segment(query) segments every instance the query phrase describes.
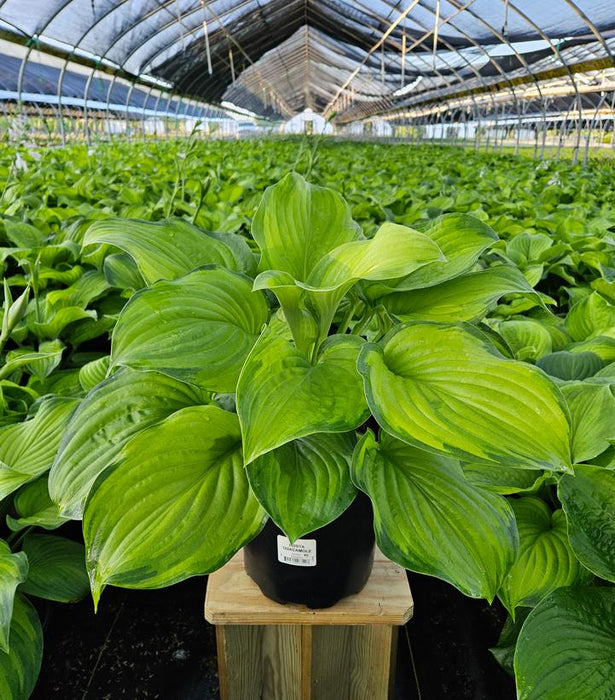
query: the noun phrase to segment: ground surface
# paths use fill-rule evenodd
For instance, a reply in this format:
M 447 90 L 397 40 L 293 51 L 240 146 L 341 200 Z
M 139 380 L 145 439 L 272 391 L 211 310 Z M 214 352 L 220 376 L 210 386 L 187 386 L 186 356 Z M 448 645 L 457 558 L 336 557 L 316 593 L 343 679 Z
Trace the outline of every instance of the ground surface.
M 218 695 L 214 629 L 203 620 L 204 578 L 195 578 L 164 590 L 147 592 L 108 588 L 103 594 L 98 614 L 94 616 L 90 600 L 74 605 L 51 604 L 48 608 L 41 606 L 41 618 L 46 618 L 45 649 L 42 672 L 32 700 L 103 700 L 153 698 L 164 700 L 214 700 Z M 415 604 L 415 617 L 400 631 L 396 691 L 396 700 L 467 700 L 513 700 L 514 684 L 487 651 L 495 643 L 506 616 L 501 609 L 480 601 L 467 599 L 447 584 L 424 576 L 410 575 Z
M 214 628 L 205 623 L 203 616 L 205 578 L 194 578 L 161 591 L 131 591 L 109 587 L 104 592 L 96 616 L 89 600 L 73 605 L 52 605 L 45 630 L 45 647 L 41 676 L 31 700 L 51 700 L 59 697 L 65 700 L 103 700 L 153 698 L 164 700 L 184 700 L 218 698 L 217 666 Z

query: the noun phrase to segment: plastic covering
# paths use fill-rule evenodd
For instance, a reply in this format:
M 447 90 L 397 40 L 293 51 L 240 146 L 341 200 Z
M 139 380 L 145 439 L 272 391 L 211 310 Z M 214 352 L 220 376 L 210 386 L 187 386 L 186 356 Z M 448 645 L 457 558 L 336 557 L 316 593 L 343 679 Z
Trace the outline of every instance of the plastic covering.
M 0 6 L 0 26 L 4 37 L 23 44 L 26 50 L 22 57 L 0 57 L 1 88 L 19 95 L 45 93 L 144 110 L 156 101 L 151 85 L 206 103 L 228 102 L 261 115 L 284 119 L 308 107 L 342 123 L 375 115 L 421 115 L 444 109 L 452 115 L 485 108 L 518 114 L 559 110 L 599 109 L 600 94 L 615 89 L 615 3 L 611 0 L 360 0 L 352 2 L 339 0 L 5 0 Z M 110 75 L 92 80 L 61 67 L 53 70 L 38 63 L 34 54 L 42 49 Z M 133 89 L 115 79 L 114 74 L 146 86 Z M 181 105 L 169 102 L 169 112 Z

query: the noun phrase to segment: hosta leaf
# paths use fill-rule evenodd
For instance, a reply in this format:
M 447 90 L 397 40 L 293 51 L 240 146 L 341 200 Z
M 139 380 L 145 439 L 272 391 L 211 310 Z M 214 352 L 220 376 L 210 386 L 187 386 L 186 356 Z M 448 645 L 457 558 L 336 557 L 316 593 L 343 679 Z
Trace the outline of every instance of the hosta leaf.
M 22 248 L 35 248 L 43 244 L 45 234 L 36 227 L 24 222 L 14 221 L 5 218 L 2 222 L 8 240 L 16 246 Z
M 463 470 L 468 481 L 474 485 L 500 494 L 507 495 L 532 490 L 538 486 L 544 479 L 544 474 L 534 469 L 526 469 L 496 465 L 474 464 L 463 464 Z
M 362 237 L 358 226 L 352 219 L 349 207 L 337 193 L 330 189 L 309 184 L 302 176 L 296 173 L 289 173 L 276 184 L 266 189 L 252 223 L 252 234 L 261 251 L 260 270 L 277 270 L 288 273 L 296 280 L 306 282 L 313 269 L 323 256 L 339 246 Z
M 352 467 L 353 477 L 358 486 L 370 496 L 374 509 L 374 523 L 378 545 L 388 557 L 409 569 L 441 578 L 456 586 L 467 595 L 492 599 L 515 556 L 517 537 L 513 513 L 504 498 L 471 485 L 465 478 L 457 460 L 431 454 L 382 433 L 380 444 L 376 443 L 373 433 L 369 430 L 356 446 Z
M 0 652 L 8 652 L 10 645 L 10 630 L 15 594 L 18 585 L 24 581 L 28 573 L 28 559 L 24 553 L 12 553 L 6 542 L 0 540 Z
M 104 265 L 104 272 L 105 278 L 110 286 L 122 289 L 132 289 L 137 290 L 147 286 L 132 256 L 126 253 L 111 254 L 105 258 Z
M 378 230 L 372 239 L 348 242 L 325 254 L 316 264 L 306 281 L 306 288 L 329 290 L 346 287 L 359 279 L 375 280 L 399 277 L 434 261 L 443 261 L 444 257 L 437 245 L 430 237 L 398 224 L 386 222 Z
M 108 373 L 110 358 L 107 354 L 104 356 L 89 362 L 81 367 L 79 371 L 79 382 L 81 386 L 85 391 L 89 391 L 104 380 Z
M 510 614 L 507 618 L 498 640 L 497 646 L 493 647 L 489 649 L 500 665 L 510 676 L 514 676 L 514 655 L 519 634 L 522 626 L 532 608 L 517 608 L 514 621 Z
M 544 265 L 531 265 L 523 269 L 523 274 L 526 279 L 531 286 L 534 287 L 539 283 L 542 278 L 544 270 Z
M 536 497 L 531 496 L 518 499 L 511 499 L 510 503 L 514 511 L 519 535 L 519 550 L 516 558 L 506 577 L 498 594 L 503 603 L 512 614 L 517 606 L 533 606 L 554 590 L 560 587 L 590 583 L 592 574 L 582 567 L 575 556 L 568 541 L 566 518 L 561 508 L 552 513 L 545 502 Z
M 595 376 L 598 377 L 615 378 L 615 362 L 611 362 L 595 373 Z M 602 366 L 602 361 L 601 364 Z
M 69 328 L 65 334 L 66 339 L 75 347 L 87 342 L 90 340 L 104 336 L 103 342 L 107 342 L 116 323 L 117 319 L 115 316 L 104 315 L 96 319 L 87 319 Z
M 138 269 L 146 283 L 150 285 L 160 279 L 175 279 L 198 267 L 211 264 L 217 264 L 230 269 L 244 271 L 245 268 L 232 249 L 216 237 L 180 219 L 152 222 L 133 219 L 108 219 L 94 222 L 86 232 L 83 243 L 84 248 L 97 243 L 107 243 L 119 248 L 130 255 L 136 262 Z
M 513 237 L 506 245 L 506 254 L 515 264 L 523 267 L 529 263 L 541 260 L 543 255 L 553 244 L 553 239 L 549 236 L 545 234 L 532 234 L 524 232 Z
M 34 417 L 21 423 L 5 427 L 0 429 L 0 498 L 3 498 L 24 484 L 32 481 L 50 468 L 72 412 L 79 403 L 77 399 L 58 397 L 49 397 L 42 400 Z
M 611 581 L 615 581 L 615 471 L 587 465 L 575 465 L 575 476 L 567 475 L 559 482 L 558 493 L 564 511 L 568 519 L 568 532 L 570 543 L 578 559 L 589 569 L 599 576 Z
M 77 602 L 89 593 L 89 583 L 85 563 L 85 549 L 83 544 L 59 536 L 39 534 L 28 534 L 24 540 L 22 548 L 27 557 L 29 569 L 27 578 L 20 590 L 24 593 L 46 599 L 62 602 Z
M 615 326 L 615 306 L 611 305 L 597 292 L 593 292 L 573 306 L 566 318 L 566 329 L 574 341 L 583 341 L 590 337 Z
M 84 309 L 92 302 L 102 296 L 109 288 L 109 284 L 102 273 L 96 270 L 90 270 L 81 276 L 74 284 L 67 288 L 48 292 L 45 299 L 47 308 L 52 307 L 55 309 L 70 307 L 78 307 Z
M 484 335 L 471 326 L 428 323 L 411 323 L 396 327 L 381 346 L 367 343 L 360 353 L 358 367 L 364 378 L 367 399 L 373 414 L 384 429 L 408 443 L 434 452 L 452 455 L 467 461 L 483 461 L 527 468 L 557 470 L 570 469 L 569 429 L 564 400 L 556 386 L 539 370 L 527 364 L 504 358 Z
M 237 408 L 242 430 L 246 465 L 264 454 L 293 440 L 320 432 L 333 433 L 350 431 L 360 425 L 369 416 L 361 381 L 356 369 L 357 357 L 363 341 L 355 336 L 331 336 L 323 345 L 317 362 L 313 365 L 290 341 L 266 328 L 245 363 L 237 388 Z
M 57 369 L 49 376 L 41 380 L 33 378 L 29 381 L 29 387 L 40 395 L 51 394 L 68 397 L 78 397 L 82 395 L 83 391 L 79 381 L 79 369 Z
M 34 321 L 28 323 L 29 330 L 38 338 L 45 339 L 43 338 L 51 339 L 58 338 L 70 324 L 86 319 L 97 320 L 97 312 L 94 310 L 85 310 L 80 307 L 74 306 L 64 307 L 55 310 L 51 309 L 49 315 L 46 320 L 42 322 Z
M 82 402 L 66 428 L 50 474 L 49 487 L 52 500 L 58 504 L 62 515 L 77 519 L 82 516 L 84 503 L 93 482 L 102 471 L 114 462 L 125 443 L 136 434 L 184 407 L 204 403 L 203 392 L 178 380 L 156 372 L 141 372 L 129 369 L 122 369 L 91 391 Z
M 518 696 L 519 700 L 595 700 L 615 697 L 615 632 L 613 626 L 615 615 L 615 588 L 581 588 L 560 588 L 543 600 L 529 615 L 521 630 L 514 659 Z
M 387 222 L 380 227 L 373 239 L 354 241 L 342 245 L 323 256 L 310 273 L 306 282 L 295 282 L 299 287 L 303 288 L 308 299 L 307 306 L 316 310 L 320 325 L 321 336 L 326 337 L 336 310 L 342 298 L 354 283 L 361 279 L 366 280 L 384 279 L 403 275 L 428 263 L 443 258 L 438 247 L 429 237 L 402 226 Z M 292 276 L 285 272 L 267 271 L 255 280 L 254 289 L 271 288 L 277 295 L 286 314 L 289 309 L 289 282 L 294 283 Z M 292 317 L 288 321 L 294 323 Z M 297 301 L 292 305 L 297 306 Z
M 430 320 L 447 322 L 452 321 L 468 321 L 483 318 L 488 311 L 503 295 L 511 293 L 522 293 L 538 297 L 522 274 L 516 268 L 500 266 L 476 272 L 423 289 L 399 292 L 382 297 L 381 301 L 390 312 L 402 319 Z
M 7 526 L 14 531 L 19 531 L 27 527 L 35 525 L 48 530 L 54 530 L 69 520 L 60 515 L 58 506 L 51 501 L 48 490 L 48 476 L 44 475 L 20 489 L 13 499 L 13 507 L 18 517 L 7 516 Z
M 412 290 L 441 284 L 471 270 L 482 253 L 498 240 L 498 236 L 492 228 L 473 216 L 457 213 L 449 213 L 436 219 L 425 226 L 420 226 L 419 230 L 431 238 L 438 246 L 444 255 L 445 261 L 433 262 L 402 279 L 369 285 L 368 295 L 373 298 L 393 291 Z
M 263 455 L 248 465 L 247 472 L 252 490 L 261 504 L 273 520 L 287 535 L 292 541 L 327 524 L 336 518 L 349 506 L 356 494 L 356 490 L 351 482 L 349 466 L 352 456 L 354 441 L 349 434 L 327 434 L 319 433 L 293 441 Z
M 41 624 L 35 609 L 25 597 L 17 595 L 15 599 L 10 632 L 10 652 L 0 651 L 0 696 L 5 700 L 21 700 L 30 697 L 38 678 L 42 660 L 43 646 L 43 634 Z
M 609 363 L 615 361 L 615 338 L 603 335 L 570 345 L 568 349 L 571 353 L 591 353 L 597 356 L 603 361 Z
M 126 445 L 116 465 L 102 474 L 88 499 L 84 520 L 84 537 L 87 549 L 87 564 L 95 603 L 104 586 L 110 584 L 131 588 L 156 588 L 168 585 L 194 575 L 207 573 L 220 567 L 242 546 L 259 532 L 265 520 L 265 514 L 250 490 L 243 464 L 238 416 L 214 406 L 187 407 L 138 435 Z
M 41 380 L 50 375 L 61 361 L 64 348 L 64 344 L 58 340 L 41 342 L 37 351 L 32 348 L 23 348 L 7 353 L 5 365 L 0 369 L 0 377 L 7 377 L 19 369 L 24 369 L 32 374 Z
M 80 265 L 75 265 L 66 270 L 58 270 L 54 268 L 41 268 L 38 276 L 40 281 L 52 281 L 56 283 L 69 286 L 78 280 L 80 276 L 84 273 L 84 268 Z
M 610 445 L 609 439 L 615 439 L 615 386 L 608 383 L 603 384 L 583 382 L 577 382 L 564 385 L 561 390 L 567 402 L 571 417 L 572 437 L 572 453 L 574 462 L 581 462 L 590 460 L 605 451 Z
M 174 282 L 160 282 L 135 294 L 121 312 L 113 333 L 111 367 L 123 365 L 141 369 L 153 369 L 214 391 L 225 393 L 234 391 L 241 367 L 267 318 L 268 309 L 264 294 L 251 292 L 251 281 L 241 275 L 221 268 L 214 268 L 195 271 Z
M 312 353 L 318 341 L 319 328 L 323 328 L 323 338 L 328 334 L 329 328 L 325 325 L 333 319 L 319 318 L 315 308 L 309 308 L 307 303 L 309 292 L 300 288 L 292 276 L 285 272 L 269 270 L 260 274 L 256 279 L 253 287 L 254 291 L 269 289 L 276 295 L 285 320 L 298 348 L 308 354 Z M 331 299 L 333 306 L 335 302 L 335 295 L 328 294 L 324 301 Z M 326 310 L 321 308 L 320 312 L 321 316 Z
M 498 324 L 497 330 L 513 353 L 514 359 L 533 362 L 550 353 L 552 349 L 552 342 L 550 332 L 538 322 L 531 319 L 511 319 Z
M 590 352 L 584 352 L 574 353 L 566 351 L 558 351 L 542 357 L 536 363 L 541 369 L 551 376 L 564 380 L 582 380 L 594 375 L 599 371 L 603 364 L 601 358 Z

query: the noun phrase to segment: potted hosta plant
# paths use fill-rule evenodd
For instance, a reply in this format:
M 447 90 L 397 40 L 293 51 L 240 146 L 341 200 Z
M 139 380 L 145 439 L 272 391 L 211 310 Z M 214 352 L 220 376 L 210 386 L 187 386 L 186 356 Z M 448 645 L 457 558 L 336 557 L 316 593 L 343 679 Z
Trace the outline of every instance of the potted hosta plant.
M 615 612 L 613 588 L 586 588 L 555 599 L 559 587 L 588 583 L 593 573 L 614 580 L 612 507 L 615 471 L 587 463 L 610 448 L 599 410 L 613 402 L 609 372 L 592 383 L 576 382 L 585 347 L 573 347 L 565 363 L 550 350 L 562 331 L 522 272 L 507 261 L 495 231 L 471 215 L 449 214 L 425 223 L 418 230 L 387 222 L 370 238 L 361 233 L 342 197 L 293 173 L 266 190 L 252 224 L 253 247 L 237 234 L 207 234 L 184 222 L 97 221 L 86 233 L 84 243 L 117 286 L 134 292 L 116 320 L 110 354 L 81 370 L 92 389 L 71 416 L 49 477 L 50 495 L 64 517 L 82 519 L 89 576 L 95 605 L 106 585 L 153 589 L 217 569 L 260 533 L 269 518 L 292 543 L 342 517 L 361 491 L 370 499 L 377 544 L 387 556 L 409 569 L 447 580 L 469 596 L 493 599 L 497 593 L 512 612 L 546 599 L 550 608 L 530 614 L 526 626 L 540 612 L 550 625 L 560 611 L 574 619 L 574 593 L 582 590 L 582 609 Z M 486 316 L 502 296 L 516 295 L 507 310 L 531 312 L 508 326 Z M 538 672 L 524 649 L 518 654 L 522 696 L 531 697 Z M 548 345 L 538 368 L 532 349 Z M 505 495 L 532 493 L 512 500 Z

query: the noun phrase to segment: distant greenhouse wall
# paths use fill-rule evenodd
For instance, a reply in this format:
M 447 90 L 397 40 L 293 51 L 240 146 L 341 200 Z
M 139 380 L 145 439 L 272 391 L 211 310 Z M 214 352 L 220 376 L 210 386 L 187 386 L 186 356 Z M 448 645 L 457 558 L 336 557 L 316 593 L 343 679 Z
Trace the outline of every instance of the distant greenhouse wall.
M 296 115 L 282 125 L 281 129 L 282 133 L 289 134 L 334 134 L 334 127 L 329 123 L 320 115 L 315 114 L 312 110 L 308 109 L 300 114 Z

